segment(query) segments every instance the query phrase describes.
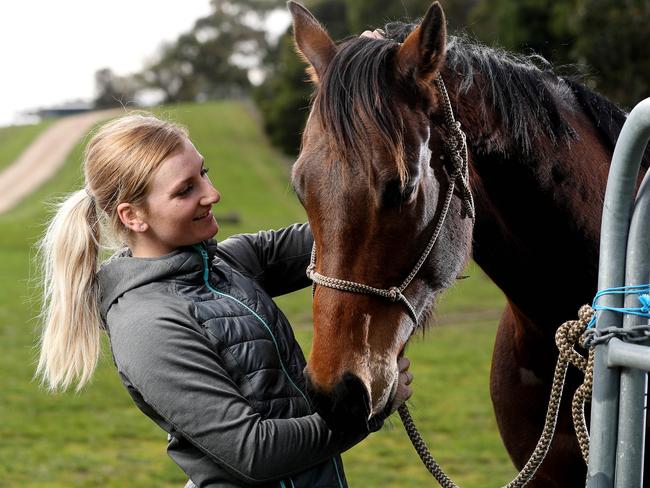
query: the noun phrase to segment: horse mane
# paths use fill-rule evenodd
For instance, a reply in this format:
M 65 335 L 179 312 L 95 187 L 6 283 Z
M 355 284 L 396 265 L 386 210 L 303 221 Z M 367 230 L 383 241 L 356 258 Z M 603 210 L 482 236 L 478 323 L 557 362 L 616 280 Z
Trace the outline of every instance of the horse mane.
M 573 103 L 570 86 L 554 73 L 549 62 L 539 55 L 523 55 L 484 45 L 466 36 L 448 36 L 445 66 L 460 82 L 458 87 L 459 93 L 464 95 L 474 88 L 478 88 L 482 94 L 476 101 L 479 105 L 478 109 L 485 120 L 490 112 L 502 125 L 503 133 L 512 135 L 515 147 L 506 145 L 503 139 L 498 145 L 486 149 L 503 152 L 514 151 L 526 157 L 531 155 L 540 139 L 545 137 L 553 144 L 575 137 L 575 131 L 561 116 L 561 108 L 572 108 Z M 401 43 L 418 24 L 413 23 L 391 22 L 384 27 L 387 37 Z
M 478 100 L 480 112 L 486 121 L 490 112 L 501 124 L 503 134 L 510 134 L 514 143 L 507 144 L 504 137 L 495 149 L 504 152 L 514 152 L 529 158 L 547 139 L 554 146 L 564 141 L 574 138 L 576 133 L 570 124 L 562 117 L 562 109 L 574 110 L 574 105 L 569 87 L 553 72 L 549 63 L 542 56 L 516 54 L 502 49 L 487 47 L 465 37 L 451 36 L 449 40 L 446 56 L 446 66 L 460 81 L 458 89 L 460 94 L 467 94 L 477 85 L 484 95 Z
M 565 81 L 569 84 L 578 104 L 597 130 L 601 141 L 612 153 L 615 146 L 623 125 L 627 117 L 627 113 L 603 96 L 590 90 L 580 83 L 575 80 L 566 78 Z M 641 163 L 642 168 L 648 168 L 650 165 L 650 151 L 646 150 Z
M 392 67 L 392 61 L 398 45 L 396 42 L 388 43 L 368 38 L 355 38 L 343 43 L 321 80 L 314 101 L 317 116 L 323 129 L 332 135 L 332 151 L 339 160 L 344 161 L 354 160 L 363 161 L 363 147 L 367 148 L 370 140 L 368 133 L 375 133 L 379 135 L 396 162 L 401 182 L 405 184 L 408 174 L 402 141 L 404 127 L 400 115 L 391 99 L 386 71 Z
M 542 143 L 555 145 L 576 138 L 576 132 L 561 112 L 582 110 L 595 126 L 604 145 L 612 151 L 626 117 L 626 113 L 604 97 L 593 92 L 579 82 L 577 77 L 561 77 L 554 72 L 550 63 L 538 55 L 522 55 L 483 45 L 465 36 L 448 36 L 445 66 L 459 80 L 458 93 L 464 95 L 473 89 L 478 89 L 482 95 L 473 101 L 486 121 L 489 115 L 499 122 L 501 133 L 511 136 L 495 138 L 489 142 L 489 147 L 479 148 L 486 152 L 495 152 L 529 158 Z M 325 131 L 332 135 L 332 151 L 341 160 L 362 160 L 363 149 L 368 147 L 369 133 L 379 134 L 396 162 L 402 184 L 409 177 L 402 143 L 404 125 L 390 90 L 388 73 L 393 70 L 393 61 L 399 45 L 418 24 L 414 23 L 391 22 L 384 29 L 388 42 L 363 37 L 349 39 L 343 42 L 321 81 L 314 100 L 316 115 Z M 644 167 L 648 166 L 650 155 L 648 150 L 644 159 Z
M 541 57 L 520 55 L 482 45 L 465 37 L 449 36 L 446 54 L 446 67 L 458 75 L 460 93 L 465 94 L 475 86 L 480 75 L 483 95 L 478 108 L 485 118 L 489 112 L 501 122 L 503 133 L 513 136 L 514 147 L 503 142 L 487 149 L 518 153 L 524 156 L 531 156 L 540 138 L 545 137 L 554 144 L 574 137 L 576 133 L 561 115 L 561 108 L 572 107 L 573 100 L 570 86 L 554 74 L 549 64 Z M 385 34 L 390 43 L 367 38 L 353 38 L 343 42 L 322 79 L 314 100 L 317 116 L 324 130 L 333 136 L 332 151 L 341 160 L 361 160 L 362 150 L 369 140 L 367 132 L 378 132 L 395 160 L 403 183 L 407 175 L 406 161 L 402 152 L 403 124 L 390 93 L 387 71 L 393 69 L 393 60 L 398 46 L 417 25 L 396 22 L 385 25 Z

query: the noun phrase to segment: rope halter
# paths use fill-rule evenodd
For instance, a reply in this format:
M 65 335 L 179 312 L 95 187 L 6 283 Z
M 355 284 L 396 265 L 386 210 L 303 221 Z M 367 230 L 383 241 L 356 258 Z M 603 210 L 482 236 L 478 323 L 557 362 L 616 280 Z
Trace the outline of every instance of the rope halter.
M 371 295 L 376 295 L 387 299 L 392 302 L 402 301 L 414 323 L 413 331 L 419 323 L 419 317 L 415 308 L 405 296 L 404 292 L 426 261 L 439 235 L 448 212 L 456 186 L 457 184 L 461 194 L 463 205 L 462 216 L 474 219 L 475 209 L 469 183 L 468 162 L 468 152 L 465 133 L 461 129 L 460 122 L 455 120 L 448 94 L 442 78 L 438 76 L 435 81 L 441 95 L 445 124 L 449 133 L 449 140 L 445 140 L 444 149 L 452 163 L 449 186 L 446 194 L 442 212 L 431 237 L 422 254 L 410 273 L 400 285 L 387 288 L 379 288 L 356 282 L 325 276 L 316 271 L 316 243 L 312 248 L 310 264 L 305 272 L 313 283 L 312 294 L 317 285 L 348 292 Z

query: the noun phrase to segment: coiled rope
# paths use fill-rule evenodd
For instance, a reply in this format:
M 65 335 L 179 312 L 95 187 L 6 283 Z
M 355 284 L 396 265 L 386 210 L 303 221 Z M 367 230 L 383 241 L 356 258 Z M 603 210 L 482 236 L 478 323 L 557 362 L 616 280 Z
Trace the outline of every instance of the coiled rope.
M 594 310 L 588 304 L 580 307 L 578 320 L 567 321 L 556 330 L 555 340 L 559 354 L 554 373 L 550 397 L 543 430 L 536 447 L 525 466 L 515 478 L 503 488 L 519 488 L 525 486 L 534 476 L 547 454 L 554 435 L 568 367 L 571 363 L 585 374 L 584 382 L 575 392 L 572 403 L 573 422 L 583 458 L 587 462 L 589 450 L 589 439 L 584 412 L 584 404 L 591 396 L 593 381 L 593 368 L 594 348 L 590 349 L 587 359 L 576 351 L 574 346 L 578 344 L 594 314 Z M 432 456 L 416 427 L 407 406 L 403 404 L 397 409 L 406 431 L 415 449 L 425 466 L 443 488 L 459 488 L 456 484 L 447 476 Z

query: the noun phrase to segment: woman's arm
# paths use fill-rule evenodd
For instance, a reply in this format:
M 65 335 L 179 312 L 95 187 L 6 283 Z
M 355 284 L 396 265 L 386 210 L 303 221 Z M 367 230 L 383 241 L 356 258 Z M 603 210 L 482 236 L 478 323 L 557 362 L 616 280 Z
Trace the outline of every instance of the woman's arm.
M 219 243 L 217 249 L 217 255 L 236 268 L 258 281 L 271 296 L 277 296 L 309 286 L 311 282 L 306 276 L 306 269 L 309 264 L 313 240 L 312 234 L 308 224 L 296 224 L 279 230 L 263 231 L 253 234 L 241 234 L 233 236 Z
M 330 431 L 321 417 L 316 414 L 290 419 L 264 419 L 252 409 L 248 401 L 240 392 L 221 364 L 221 359 L 196 323 L 187 323 L 192 304 L 181 299 L 167 296 L 149 296 L 144 300 L 129 300 L 128 294 L 114 305 L 109 316 L 111 342 L 114 358 L 123 380 L 141 409 L 163 428 L 173 435 L 184 437 L 234 476 L 248 483 L 257 483 L 281 478 L 303 470 L 351 447 L 366 436 L 367 432 L 341 434 Z M 165 299 L 162 311 L 160 299 Z

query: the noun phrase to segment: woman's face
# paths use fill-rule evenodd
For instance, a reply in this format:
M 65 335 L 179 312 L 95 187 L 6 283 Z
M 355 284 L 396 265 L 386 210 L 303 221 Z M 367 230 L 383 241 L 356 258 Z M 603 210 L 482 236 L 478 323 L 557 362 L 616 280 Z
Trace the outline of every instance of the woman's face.
M 203 159 L 189 139 L 185 139 L 182 150 L 163 161 L 153 176 L 146 200 L 146 211 L 142 217 L 146 231 L 137 233 L 138 255 L 158 256 L 169 253 L 181 246 L 194 244 L 213 237 L 218 232 L 218 225 L 211 211 L 211 207 L 220 200 L 220 195 L 211 182 L 207 174 Z

